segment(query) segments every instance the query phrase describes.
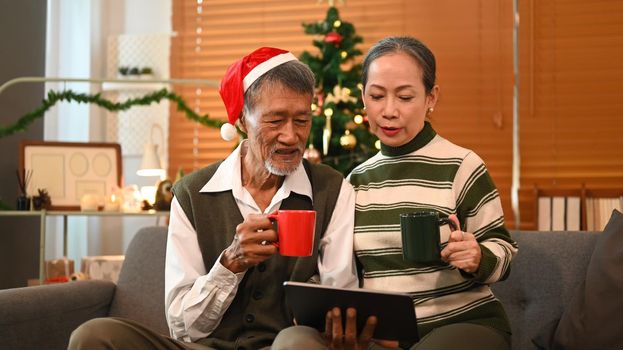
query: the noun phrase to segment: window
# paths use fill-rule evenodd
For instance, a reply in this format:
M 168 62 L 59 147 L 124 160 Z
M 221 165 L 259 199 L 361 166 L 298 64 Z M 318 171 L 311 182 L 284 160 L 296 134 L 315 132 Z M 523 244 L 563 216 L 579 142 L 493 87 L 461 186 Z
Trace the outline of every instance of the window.
M 623 1 L 600 1 L 592 2 L 564 0 L 540 1 L 520 1 L 521 24 L 520 29 L 520 136 L 521 158 L 521 188 L 526 189 L 520 197 L 521 227 L 529 227 L 533 221 L 533 200 L 529 198 L 530 190 L 536 186 L 541 188 L 556 187 L 581 189 L 583 183 L 588 188 L 623 188 L 623 143 L 620 138 L 623 127 L 623 100 L 619 97 L 623 83 L 623 51 L 623 23 L 620 16 L 623 11 Z

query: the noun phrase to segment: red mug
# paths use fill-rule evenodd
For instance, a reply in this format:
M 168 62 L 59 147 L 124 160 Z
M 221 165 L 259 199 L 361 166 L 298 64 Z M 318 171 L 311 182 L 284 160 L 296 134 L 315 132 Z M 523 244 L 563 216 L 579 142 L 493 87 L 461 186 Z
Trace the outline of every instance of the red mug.
M 316 218 L 316 212 L 312 210 L 279 210 L 267 216 L 277 223 L 278 241 L 274 244 L 278 247 L 280 255 L 285 256 L 312 256 Z

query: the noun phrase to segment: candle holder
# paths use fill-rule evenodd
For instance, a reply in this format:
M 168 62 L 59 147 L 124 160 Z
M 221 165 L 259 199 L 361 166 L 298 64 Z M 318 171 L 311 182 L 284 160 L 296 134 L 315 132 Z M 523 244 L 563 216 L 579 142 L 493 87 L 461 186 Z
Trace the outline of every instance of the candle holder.
M 116 193 L 112 193 L 106 200 L 104 204 L 104 211 L 109 212 L 119 212 L 121 207 L 121 199 L 120 195 Z
M 87 193 L 82 196 L 80 202 L 80 210 L 84 212 L 94 212 L 98 211 L 99 207 L 99 196 L 95 194 L 93 194 Z

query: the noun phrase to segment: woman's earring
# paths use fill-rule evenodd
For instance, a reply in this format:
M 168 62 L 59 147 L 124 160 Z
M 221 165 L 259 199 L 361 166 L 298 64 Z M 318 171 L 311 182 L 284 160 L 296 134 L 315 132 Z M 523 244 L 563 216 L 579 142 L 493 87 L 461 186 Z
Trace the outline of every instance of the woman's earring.
M 427 115 L 429 115 L 433 113 L 434 109 L 433 107 L 429 107 L 427 110 Z

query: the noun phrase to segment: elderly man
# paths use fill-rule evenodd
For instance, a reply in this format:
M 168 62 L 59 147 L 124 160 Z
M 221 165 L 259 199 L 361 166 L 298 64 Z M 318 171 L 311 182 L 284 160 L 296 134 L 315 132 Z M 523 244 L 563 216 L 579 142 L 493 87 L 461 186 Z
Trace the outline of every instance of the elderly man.
M 311 107 L 314 85 L 313 73 L 289 52 L 267 47 L 258 49 L 230 66 L 221 84 L 220 93 L 226 107 L 230 124 L 220 132 L 226 140 L 235 135 L 234 123 L 249 136 L 226 159 L 186 176 L 174 186 L 167 249 L 165 279 L 165 297 L 167 317 L 171 337 L 160 336 L 133 321 L 116 319 L 99 319 L 87 322 L 72 334 L 70 348 L 94 348 L 221 349 L 257 349 L 270 346 L 279 331 L 291 325 L 293 320 L 285 305 L 282 283 L 287 280 L 314 281 L 340 287 L 357 287 L 358 282 L 353 261 L 353 235 L 354 191 L 340 174 L 326 166 L 310 164 L 302 158 L 311 126 Z M 288 257 L 280 255 L 275 245 L 266 243 L 277 241 L 277 235 L 266 215 L 278 209 L 309 209 L 317 212 L 313 255 L 309 257 Z

